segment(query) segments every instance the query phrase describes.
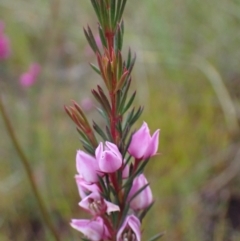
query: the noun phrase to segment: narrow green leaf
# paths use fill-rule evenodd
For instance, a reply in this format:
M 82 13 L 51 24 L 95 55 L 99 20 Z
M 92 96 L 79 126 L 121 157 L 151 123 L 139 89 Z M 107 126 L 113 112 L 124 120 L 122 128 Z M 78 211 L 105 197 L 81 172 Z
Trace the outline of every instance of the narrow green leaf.
M 84 141 L 85 140 L 87 143 L 89 141 L 90 144 L 92 142 L 90 142 L 88 137 L 86 135 L 82 130 L 79 129 L 81 128 L 76 127 L 78 128 L 76 128 L 79 134 L 80 134 Z
M 113 140 L 110 130 L 108 126 L 106 126 L 106 131 L 108 138 L 109 141 L 112 142 L 113 142 Z
M 95 72 L 100 75 L 101 75 L 101 72 L 99 68 L 95 65 L 91 63 L 90 64 L 90 65 Z
M 125 203 L 125 207 L 123 211 L 121 221 L 119 223 L 119 227 L 121 227 L 125 219 L 125 218 L 127 215 L 129 208 L 129 203 L 128 205 L 126 201 Z
M 116 13 L 115 12 L 114 26 L 116 26 L 119 20 L 120 13 L 121 9 L 121 4 L 122 0 L 118 0 L 117 2 Z
M 108 110 L 110 111 L 111 109 L 109 101 L 102 88 L 98 85 L 97 88 L 98 86 L 98 91 L 100 96 L 101 96 L 102 101 L 106 104 Z
M 115 41 L 114 46 L 115 52 L 120 51 L 122 50 L 123 40 L 123 33 L 122 28 L 123 30 L 122 24 L 123 26 L 123 21 L 121 21 L 121 23 L 117 25 L 117 31 L 116 29 L 115 39 L 114 37 Z
M 130 175 L 129 179 L 126 181 L 122 187 L 123 188 L 125 188 L 129 186 L 131 187 L 132 185 L 133 179 L 138 175 L 142 173 L 146 165 L 148 164 L 149 160 L 149 159 L 146 160 L 141 162 L 141 163 L 138 169 L 136 169 L 138 170 L 134 172 L 133 175 Z
M 109 82 L 110 90 L 112 90 L 113 86 L 112 88 L 112 84 L 113 84 L 111 80 L 112 80 L 112 68 L 111 63 L 109 60 L 108 62 L 106 70 L 107 80 Z
M 127 60 L 126 67 L 128 69 L 129 69 L 131 62 L 131 50 L 129 47 Z
M 117 56 L 117 79 L 121 79 L 120 78 L 122 75 L 123 69 L 124 71 L 122 56 L 120 51 L 118 51 Z
M 154 202 L 152 202 L 148 207 L 143 210 L 139 216 L 139 219 L 141 223 L 143 219 L 149 211 L 154 204 Z
M 93 127 L 96 132 L 101 136 L 104 141 L 108 140 L 107 139 L 107 137 L 101 128 L 93 121 Z
M 102 23 L 102 19 L 100 13 L 99 7 L 98 0 L 91 0 L 92 5 L 97 16 L 98 20 L 100 23 L 101 25 Z
M 145 189 L 149 186 L 149 183 L 146 184 L 142 187 L 130 198 L 129 203 L 130 204 L 132 200 L 136 197 Z
M 126 81 L 126 85 L 123 86 L 122 91 L 122 95 L 121 102 L 118 109 L 118 110 L 121 114 L 123 109 L 124 108 L 127 97 L 127 96 L 129 89 L 131 81 L 131 78 L 130 78 Z
M 110 15 L 110 20 L 112 24 L 112 28 L 115 29 L 116 26 L 114 24 L 115 15 L 116 9 L 116 0 L 111 0 L 111 8 L 110 6 L 111 10 Z
M 101 26 L 99 24 L 98 28 L 99 34 L 101 41 L 102 45 L 106 48 L 107 48 L 107 44 L 106 40 L 105 35 Z
M 113 227 L 117 228 L 118 220 L 119 219 L 118 216 L 119 215 L 118 212 L 111 212 L 111 216 Z
M 130 126 L 132 126 L 138 119 L 142 113 L 143 111 L 143 107 L 139 107 L 139 108 L 135 114 L 129 122 Z
M 108 114 L 109 115 L 111 111 L 109 103 L 104 100 L 106 99 L 102 99 L 100 95 L 96 90 L 92 90 L 92 93 L 96 100 L 100 103 L 102 107 Z
M 127 80 L 128 76 L 128 71 L 125 71 L 122 75 L 120 79 L 118 80 L 117 85 L 115 89 L 115 93 L 117 90 L 123 89 L 122 88 Z
M 95 53 L 98 52 L 101 56 L 101 53 L 99 49 L 93 34 L 89 26 L 88 27 L 88 35 L 90 38 L 93 44 L 95 49 L 96 49 L 95 52 Z
M 134 56 L 133 59 L 132 59 L 130 64 L 128 68 L 127 68 L 129 72 L 129 76 L 130 75 L 135 63 L 136 59 L 136 55 L 134 52 Z
M 129 109 L 132 104 L 134 100 L 136 95 L 136 90 L 132 95 L 128 102 L 121 113 L 122 115 Z
M 165 232 L 161 232 L 163 233 L 160 233 L 154 236 L 150 239 L 147 241 L 155 241 L 165 235 Z
M 122 36 L 124 35 L 124 21 L 122 20 L 120 24 L 120 25 Z
M 130 176 L 128 180 L 122 185 L 122 189 L 124 189 L 123 201 L 124 203 L 128 203 L 130 204 L 129 200 L 127 200 L 129 195 L 130 190 L 131 190 L 133 184 L 133 180 L 134 178 L 135 177 L 131 176 L 132 171 L 131 173 L 132 170 L 131 170 L 133 166 L 134 165 L 130 164 L 129 172 Z
M 103 178 L 100 176 L 98 176 L 99 183 L 102 189 L 102 193 L 103 193 L 105 197 L 107 197 L 108 200 L 109 198 L 109 191 L 107 187 L 109 186 L 107 185 L 105 185 Z
M 117 195 L 116 190 L 112 187 L 114 186 L 109 185 L 110 190 L 113 195 L 113 197 L 117 197 Z M 116 200 L 118 205 L 119 205 L 119 200 Z
M 131 128 L 127 126 L 125 129 L 124 133 L 122 137 L 122 140 L 120 140 L 124 143 L 125 143 L 125 139 L 126 139 L 129 133 L 130 129 Z M 125 157 L 125 156 L 128 150 L 129 146 L 131 142 L 132 134 L 131 135 L 126 145 L 124 150 L 123 151 L 123 155 L 122 153 L 124 159 Z
M 100 54 L 101 55 L 100 51 L 97 45 L 94 37 L 90 28 L 88 26 L 88 30 L 87 31 L 84 27 L 84 33 L 88 42 L 94 53 L 96 53 L 96 52 Z
M 95 150 L 90 146 L 86 144 L 84 144 L 82 142 L 83 147 L 89 154 L 94 155 L 95 154 Z M 82 139 L 81 142 L 83 141 Z
M 130 161 L 132 157 L 133 156 L 129 155 L 124 164 L 124 169 L 126 165 L 129 164 Z
M 134 114 L 135 110 L 134 107 L 128 114 L 126 119 L 125 122 L 123 130 L 124 132 L 127 127 L 129 124 L 129 128 L 131 126 L 130 123 L 131 120 Z
M 127 0 L 123 0 L 122 3 L 119 15 L 118 19 L 119 18 L 118 22 L 119 21 L 120 21 L 122 17 L 123 12 L 126 4 Z
M 98 111 L 103 118 L 103 119 L 107 121 L 108 127 L 110 125 L 109 118 L 106 112 L 103 110 L 99 108 L 97 108 Z
M 135 177 L 140 174 L 143 173 L 144 169 L 148 163 L 150 159 L 149 157 L 147 160 L 142 161 L 141 165 L 140 166 L 137 170 L 134 175 Z
M 116 100 L 117 112 L 119 112 L 119 109 L 121 97 L 122 93 L 121 95 L 121 90 L 118 90 L 116 93 Z
M 100 5 L 100 11 L 102 19 L 102 25 L 103 29 L 107 29 L 109 27 L 108 24 L 108 15 L 106 9 L 107 9 L 106 2 L 106 1 L 101 0 L 99 1 Z

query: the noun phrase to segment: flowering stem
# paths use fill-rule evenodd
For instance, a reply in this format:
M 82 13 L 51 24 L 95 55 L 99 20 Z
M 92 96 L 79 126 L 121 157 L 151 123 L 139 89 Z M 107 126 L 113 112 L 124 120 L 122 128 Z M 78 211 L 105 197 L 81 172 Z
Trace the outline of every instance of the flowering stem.
M 109 93 L 111 101 L 111 115 L 110 120 L 111 124 L 111 133 L 113 140 L 114 143 L 117 144 L 117 139 L 116 120 L 117 120 L 116 113 L 116 90 L 115 92 L 116 84 L 115 73 L 112 73 L 112 79 L 111 90 L 109 90 Z M 108 30 L 105 32 L 106 40 L 107 38 L 109 57 L 110 55 L 110 61 L 112 65 L 114 60 L 115 61 L 113 58 L 114 46 L 114 32 L 110 30 Z
M 60 238 L 58 233 L 55 229 L 52 223 L 49 215 L 45 206 L 42 198 L 36 184 L 33 176 L 33 172 L 30 165 L 28 160 L 20 146 L 19 142 L 18 142 L 12 126 L 9 119 L 4 107 L 1 96 L 0 97 L 0 111 L 2 115 L 4 123 L 5 123 L 6 129 L 19 156 L 27 175 L 33 194 L 35 197 L 44 221 L 46 225 L 54 237 L 56 241 L 60 241 Z

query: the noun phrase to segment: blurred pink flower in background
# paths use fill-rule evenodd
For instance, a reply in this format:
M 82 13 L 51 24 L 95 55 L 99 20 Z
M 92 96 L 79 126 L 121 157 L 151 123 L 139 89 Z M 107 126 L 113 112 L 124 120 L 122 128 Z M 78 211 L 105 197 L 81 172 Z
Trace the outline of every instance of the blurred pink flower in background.
M 20 84 L 24 87 L 29 87 L 31 86 L 36 82 L 41 70 L 41 66 L 37 63 L 32 63 L 34 64 L 31 64 L 28 71 L 24 73 L 20 76 Z
M 91 111 L 94 107 L 93 101 L 89 98 L 86 98 L 81 101 L 81 106 L 83 109 L 83 110 L 87 111 Z
M 6 59 L 10 56 L 11 52 L 10 43 L 9 38 L 4 34 L 4 30 L 5 26 L 4 22 L 0 21 L 0 59 Z

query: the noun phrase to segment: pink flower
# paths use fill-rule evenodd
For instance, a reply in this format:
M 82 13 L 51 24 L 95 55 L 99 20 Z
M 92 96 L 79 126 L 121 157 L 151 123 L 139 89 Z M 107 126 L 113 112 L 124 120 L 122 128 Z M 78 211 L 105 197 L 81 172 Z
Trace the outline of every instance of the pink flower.
M 117 234 L 117 241 L 122 241 L 129 240 L 140 241 L 141 239 L 140 225 L 141 225 L 139 220 L 136 216 L 132 215 L 129 215 L 125 220 L 119 230 Z
M 79 206 L 80 206 L 86 210 L 87 210 L 93 215 L 101 215 L 105 213 L 106 211 L 109 215 L 110 212 L 120 211 L 120 210 L 119 206 L 116 205 L 103 199 L 101 195 L 99 193 L 95 192 L 94 192 L 84 198 L 79 204 Z
M 130 202 L 130 207 L 134 210 L 144 209 L 145 208 L 149 206 L 153 201 L 152 193 L 150 188 L 151 187 L 147 186 Z M 147 180 L 144 175 L 145 174 L 140 174 L 140 175 L 136 177 L 133 181 L 133 183 L 128 196 L 128 201 L 143 187 L 147 184 L 148 184 Z
M 110 238 L 110 234 L 102 218 L 100 217 L 99 217 L 94 220 L 90 220 L 82 219 L 81 220 L 77 219 L 73 219 L 70 224 L 71 224 L 72 227 L 81 232 L 90 240 L 93 241 L 99 241 L 104 239 L 108 239 Z
M 102 141 L 96 149 L 95 154 L 99 167 L 100 171 L 104 172 L 105 173 L 112 173 L 118 170 L 122 165 L 122 156 L 118 149 L 118 148 L 115 144 L 108 142 L 105 143 L 105 145 L 104 147 Z
M 77 150 L 76 161 L 76 165 L 78 173 L 82 176 L 85 181 L 91 183 L 98 182 L 98 175 L 100 175 L 102 174 L 97 171 L 99 170 L 97 161 L 96 160 L 94 157 L 80 150 L 78 152 Z
M 20 84 L 24 87 L 29 87 L 35 83 L 40 73 L 41 69 L 40 65 L 36 63 L 32 63 L 34 64 L 31 64 L 28 71 L 24 73 L 20 76 Z
M 147 123 L 144 122 L 140 129 L 137 131 L 132 135 L 132 139 L 128 149 L 128 152 L 134 157 L 138 159 L 145 159 L 150 157 L 156 154 L 158 148 L 159 138 L 159 129 L 155 131 L 155 132 L 151 138 L 149 127 L 148 129 L 148 127 Z
M 89 195 L 90 193 L 95 192 L 100 192 L 100 191 L 99 187 L 95 184 L 90 184 L 83 179 L 84 178 L 79 175 L 76 175 L 75 178 L 77 185 L 79 193 L 79 194 L 82 199 Z
M 0 59 L 6 59 L 10 56 L 11 52 L 10 43 L 9 39 L 4 33 L 4 29 L 5 27 L 3 22 L 1 20 L 0 22 Z

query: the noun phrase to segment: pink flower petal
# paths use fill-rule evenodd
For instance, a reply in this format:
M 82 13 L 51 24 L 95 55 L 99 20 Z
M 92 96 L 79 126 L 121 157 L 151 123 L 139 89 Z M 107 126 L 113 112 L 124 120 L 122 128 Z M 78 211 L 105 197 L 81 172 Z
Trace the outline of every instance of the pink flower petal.
M 97 172 L 98 168 L 97 162 L 95 158 L 84 152 L 79 150 L 80 151 L 77 151 L 76 161 L 76 165 L 78 173 L 82 176 L 84 180 L 91 183 L 94 182 L 98 182 L 98 175 L 99 173 Z
M 88 220 L 84 219 L 81 220 L 77 219 L 73 219 L 70 224 L 71 224 L 72 227 L 81 232 L 89 239 L 92 241 L 99 241 L 103 239 L 105 235 L 104 236 L 105 229 L 104 224 L 101 218 L 99 216 L 99 218 L 93 221 Z
M 80 175 L 76 175 L 75 177 L 79 193 L 79 194 L 82 199 L 86 197 L 88 195 L 93 192 L 100 192 L 100 191 L 99 187 L 95 184 L 90 184 L 84 180 L 82 176 Z
M 107 141 L 105 146 L 104 147 L 102 141 L 96 149 L 95 154 L 98 164 L 99 168 L 99 172 L 100 171 L 104 173 L 112 173 L 119 169 L 122 165 L 122 156 L 118 149 L 118 148 L 115 144 L 108 142 Z
M 120 168 L 122 164 L 122 160 L 118 158 L 115 154 L 109 151 L 104 151 L 104 152 L 101 159 L 99 161 L 99 167 L 102 172 L 108 173 L 112 173 L 116 171 Z
M 157 153 L 159 142 L 159 134 L 160 130 L 156 130 L 151 139 L 148 145 L 148 147 L 144 155 L 144 159 L 146 159 L 152 156 L 153 156 Z

